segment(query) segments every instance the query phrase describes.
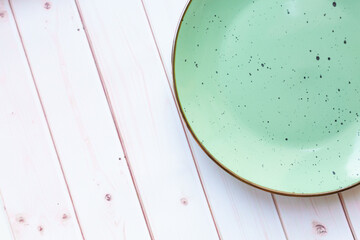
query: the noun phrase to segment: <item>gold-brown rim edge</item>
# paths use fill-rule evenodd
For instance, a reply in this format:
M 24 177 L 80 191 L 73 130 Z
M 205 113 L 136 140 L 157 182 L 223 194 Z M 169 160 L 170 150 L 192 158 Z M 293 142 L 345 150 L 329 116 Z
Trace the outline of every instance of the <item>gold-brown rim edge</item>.
M 332 194 L 339 193 L 352 188 L 360 184 L 360 181 L 341 189 L 331 191 L 316 193 L 306 194 L 308 193 L 298 193 L 288 192 L 276 190 L 259 185 L 248 180 L 238 175 L 229 169 L 214 157 L 201 143 L 194 132 L 189 123 L 184 112 L 179 99 L 176 82 L 175 73 L 175 60 L 177 41 L 182 22 L 185 15 L 190 5 L 193 0 L 188 0 L 187 4 L 183 11 L 181 16 L 180 21 L 178 21 L 177 27 L 173 43 L 171 58 L 172 73 L 174 90 L 176 99 L 176 103 L 177 103 L 181 113 L 182 117 L 185 122 L 187 127 L 197 143 L 201 148 L 209 157 L 213 161 L 224 170 L 232 176 L 241 181 L 249 185 L 267 192 L 275 194 L 293 197 L 315 197 L 324 196 Z

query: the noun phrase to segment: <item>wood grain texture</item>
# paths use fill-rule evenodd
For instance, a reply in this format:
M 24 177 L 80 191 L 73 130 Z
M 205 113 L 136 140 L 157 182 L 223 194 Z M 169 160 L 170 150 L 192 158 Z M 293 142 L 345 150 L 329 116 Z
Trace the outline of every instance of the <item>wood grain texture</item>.
M 350 230 L 337 194 L 331 196 L 308 198 L 294 198 L 281 196 L 277 196 L 276 200 L 278 203 L 281 216 L 289 239 L 329 239 L 333 240 L 344 239 L 342 240 L 354 239 Z
M 270 194 L 246 185 L 227 174 L 208 158 L 181 123 L 171 90 L 171 49 L 176 26 L 187 0 L 144 0 L 145 12 L 141 0 L 77 0 L 82 20 L 74 0 L 12 0 L 12 10 L 6 1 L 0 0 L 0 197 L 0 239 L 84 239 L 113 239 L 233 239 L 286 239 L 284 229 L 288 239 L 354 239 L 337 195 L 317 198 L 294 198 L 275 196 L 275 205 Z M 360 198 L 359 187 L 341 194 L 356 236 L 360 234 Z M 90 44 L 97 61 L 95 65 L 86 34 L 90 39 Z M 283 231 L 275 206 L 277 206 L 284 227 Z M 23 39 L 21 43 L 14 16 Z M 142 202 L 147 222 L 145 221 L 140 202 Z M 81 19 L 87 27 L 84 32 Z M 101 84 L 105 84 L 106 96 Z M 116 131 L 120 129 L 120 141 Z M 146 12 L 151 24 L 150 29 Z
M 102 77 L 124 142 L 127 157 L 132 167 L 151 227 L 154 239 L 218 239 L 218 235 L 197 173 L 165 75 L 151 33 L 142 5 L 140 1 L 82 0 L 78 1 L 84 22 L 89 35 Z
M 277 204 L 280 211 L 285 230 L 289 239 L 296 239 L 296 236 L 303 237 L 300 233 L 303 229 L 308 232 L 307 237 L 297 239 L 317 239 L 320 235 L 313 234 L 313 222 L 324 222 L 330 230 L 326 235 L 326 239 L 335 239 L 339 236 L 344 236 L 344 239 L 351 239 L 351 232 L 347 222 L 340 202 L 336 194 L 332 197 L 308 198 L 294 198 L 275 196 L 274 199 L 278 199 Z M 147 11 L 156 41 L 164 63 L 165 68 L 171 84 L 172 84 L 171 51 L 177 25 L 180 19 L 182 11 L 185 7 L 188 1 L 186 0 L 179 1 L 149 0 L 143 0 Z M 220 230 L 222 235 L 231 230 L 227 229 L 222 229 L 222 226 L 229 227 L 228 216 L 236 215 L 236 211 L 228 211 L 225 218 L 218 217 L 225 211 L 221 206 L 228 205 L 229 199 L 236 199 L 239 201 L 244 201 L 245 197 L 250 194 L 252 188 L 243 188 L 241 192 L 235 185 L 235 181 L 229 176 L 223 177 L 232 183 L 232 192 L 222 195 L 220 203 L 214 204 L 212 198 L 220 198 L 218 193 L 224 186 L 219 187 L 219 181 L 214 180 L 217 174 L 211 173 L 210 163 L 205 163 L 210 160 L 197 145 L 197 144 L 188 133 L 196 155 L 201 157 L 197 157 L 202 175 L 204 176 L 204 184 L 208 193 L 210 202 Z M 267 215 L 262 216 L 264 222 L 269 222 L 271 218 L 274 218 L 269 209 L 271 209 L 271 201 L 269 196 L 267 206 L 256 207 L 255 201 L 250 201 L 245 204 L 248 207 L 253 206 L 252 212 L 254 216 L 264 213 L 264 209 L 268 210 Z M 265 203 L 266 196 L 266 192 L 261 195 L 253 195 L 254 199 L 262 199 Z M 270 232 L 270 226 L 264 225 L 264 232 Z M 294 222 L 289 216 L 302 220 Z M 241 220 L 245 221 L 249 218 L 247 216 Z M 330 216 L 335 216 L 338 218 L 327 218 Z M 235 189 L 240 192 L 235 194 Z M 235 225 L 231 227 L 235 230 Z M 341 228 L 335 227 L 340 225 Z
M 70 189 L 84 235 L 86 239 L 149 239 L 149 235 L 141 209 L 109 108 L 80 19 L 75 2 L 62 0 L 46 2 L 39 0 L 13 0 L 12 4 L 15 15 L 39 92 Z
M 82 237 L 72 204 L 44 116 L 23 49 L 19 37 L 13 17 L 7 1 L 0 0 L 0 44 L 1 48 L 0 61 L 0 142 L 1 149 L 0 154 L 0 188 L 14 235 L 15 239 L 82 239 Z M 67 219 L 63 218 L 66 213 Z

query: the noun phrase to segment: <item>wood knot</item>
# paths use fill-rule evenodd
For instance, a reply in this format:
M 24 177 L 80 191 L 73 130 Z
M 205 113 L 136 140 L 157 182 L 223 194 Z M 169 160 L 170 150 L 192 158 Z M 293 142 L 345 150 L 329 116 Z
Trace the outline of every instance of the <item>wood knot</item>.
M 69 218 L 69 217 L 65 212 L 62 216 L 62 219 L 65 220 Z
M 327 232 L 327 230 L 325 226 L 317 222 L 313 222 L 313 227 L 316 233 L 316 234 L 321 235 L 325 235 Z
M 185 205 L 188 205 L 188 201 L 187 198 L 184 197 L 180 199 L 180 201 L 183 205 L 187 206 Z
M 6 16 L 6 12 L 5 11 L 1 11 L 0 14 L 0 18 L 4 18 Z
M 110 194 L 106 194 L 105 197 L 106 202 L 107 201 L 111 201 L 112 200 L 112 196 Z
M 25 221 L 24 217 L 20 217 L 22 216 L 18 217 L 17 220 L 16 218 L 17 222 L 21 223 L 25 223 Z
M 43 226 L 39 225 L 38 227 L 38 231 L 41 232 L 44 230 Z
M 44 8 L 48 10 L 51 8 L 51 3 L 49 2 L 45 2 L 44 4 Z

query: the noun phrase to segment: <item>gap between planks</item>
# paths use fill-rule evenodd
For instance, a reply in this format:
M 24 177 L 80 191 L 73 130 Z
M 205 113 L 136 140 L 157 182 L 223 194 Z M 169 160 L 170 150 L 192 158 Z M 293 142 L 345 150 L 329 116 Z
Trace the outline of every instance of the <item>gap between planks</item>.
M 94 49 L 92 42 L 85 23 L 80 5 L 77 0 L 74 0 L 77 9 L 86 37 L 94 62 L 101 83 L 111 115 L 121 145 L 124 152 L 125 160 L 127 163 L 130 175 L 132 180 L 141 209 L 144 217 L 149 234 L 151 239 L 154 240 L 154 236 L 151 227 L 141 196 L 139 190 L 131 165 L 130 161 L 129 161 L 127 152 L 119 126 L 118 126 L 116 117 L 109 95 L 108 91 L 106 87 L 102 72 L 101 71 Z
M 189 137 L 185 129 L 185 125 L 180 113 L 180 110 L 177 102 L 175 99 L 174 93 L 171 87 L 170 80 L 166 70 L 165 65 L 158 46 L 150 21 L 149 17 L 144 4 L 143 0 L 140 0 L 145 14 L 149 29 L 150 29 L 152 37 L 154 43 L 164 72 L 166 77 L 171 94 L 172 97 L 175 103 L 177 112 L 180 118 L 180 120 L 186 139 L 187 143 L 189 147 L 194 164 L 199 178 L 200 183 L 204 193 L 206 200 L 212 219 L 214 223 L 215 228 L 218 235 L 219 239 L 223 239 L 220 232 L 214 215 L 206 191 L 206 189 L 203 182 L 200 170 L 192 149 L 189 139 Z
M 273 193 L 271 193 L 271 196 L 274 203 L 275 208 L 279 218 L 284 234 L 286 239 L 289 239 L 287 234 L 283 220 L 281 216 L 281 215 L 276 199 Z
M 32 80 L 35 87 L 36 93 L 45 119 L 46 125 L 50 135 L 51 141 L 53 145 L 59 165 L 69 196 L 74 212 L 76 220 L 78 224 L 81 235 L 83 239 L 84 240 L 86 240 L 85 239 L 81 225 L 79 219 L 70 190 L 61 161 L 58 151 L 49 122 L 47 116 L 41 97 L 38 88 L 34 75 L 29 59 L 23 40 L 18 24 L 15 13 L 13 9 L 12 1 L 8 0 L 9 6 L 11 10 L 15 24 L 18 35 L 23 49 L 27 64 L 28 65 Z
M 0 190 L 0 203 L 2 203 L 4 209 L 3 209 L 5 213 L 6 217 L 6 220 L 8 220 L 8 225 L 10 229 L 12 239 L 15 239 L 14 229 L 13 231 L 11 224 L 10 217 L 6 208 L 5 202 L 2 194 Z
M 348 224 L 351 232 L 354 239 L 357 239 L 353 226 L 351 221 L 347 210 L 346 205 L 343 198 L 342 193 L 338 193 L 337 195 L 338 195 L 340 202 L 346 218 Z

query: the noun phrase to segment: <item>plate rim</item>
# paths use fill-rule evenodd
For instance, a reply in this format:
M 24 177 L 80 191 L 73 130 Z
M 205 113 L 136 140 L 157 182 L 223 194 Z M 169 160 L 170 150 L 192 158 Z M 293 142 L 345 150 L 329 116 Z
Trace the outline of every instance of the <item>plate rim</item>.
M 274 194 L 293 197 L 316 197 L 329 195 L 343 192 L 352 188 L 356 186 L 360 185 L 360 180 L 344 188 L 336 190 L 323 192 L 309 193 L 301 193 L 282 191 L 262 186 L 244 178 L 234 172 L 228 168 L 214 157 L 199 140 L 187 119 L 180 102 L 176 83 L 175 70 L 175 64 L 176 50 L 178 37 L 183 20 L 191 3 L 194 0 L 188 0 L 185 7 L 182 12 L 181 16 L 178 22 L 173 40 L 171 56 L 171 66 L 173 82 L 173 86 L 175 95 L 176 104 L 187 127 L 193 137 L 202 150 L 207 154 L 209 158 L 224 170 L 233 177 L 251 186 L 264 191 Z

